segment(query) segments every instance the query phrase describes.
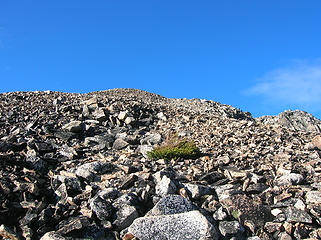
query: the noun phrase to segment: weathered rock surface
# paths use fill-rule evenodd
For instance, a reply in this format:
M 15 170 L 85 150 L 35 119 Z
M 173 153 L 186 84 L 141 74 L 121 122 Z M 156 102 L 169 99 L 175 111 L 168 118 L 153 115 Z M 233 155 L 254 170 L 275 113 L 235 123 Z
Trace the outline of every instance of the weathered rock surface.
M 19 239 L 138 239 L 295 239 L 320 238 L 321 216 L 321 122 L 310 114 L 300 111 L 287 111 L 277 116 L 255 119 L 249 114 L 229 106 L 212 101 L 196 99 L 170 99 L 135 89 L 114 89 L 106 91 L 81 94 L 50 92 L 17 92 L 0 94 L 0 238 Z M 194 140 L 204 155 L 197 159 L 156 160 L 148 158 L 147 153 L 172 134 Z
M 171 240 L 178 239 L 203 240 L 218 239 L 218 232 L 206 218 L 198 211 L 191 211 L 189 212 L 170 215 L 151 216 L 149 217 L 137 218 L 129 228 L 129 232 L 135 236 L 142 240 L 159 240 L 166 239 Z

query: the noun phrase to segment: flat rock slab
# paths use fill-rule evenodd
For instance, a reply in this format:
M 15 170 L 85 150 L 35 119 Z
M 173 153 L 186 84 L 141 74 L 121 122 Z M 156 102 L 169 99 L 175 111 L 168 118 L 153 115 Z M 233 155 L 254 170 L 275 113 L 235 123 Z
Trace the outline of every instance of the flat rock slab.
M 136 237 L 141 240 L 175 240 L 179 239 L 192 240 L 203 240 L 218 239 L 218 232 L 208 220 L 198 211 L 192 211 L 184 213 L 170 215 L 166 215 L 145 217 L 135 219 L 133 223 L 128 230 L 131 233 Z

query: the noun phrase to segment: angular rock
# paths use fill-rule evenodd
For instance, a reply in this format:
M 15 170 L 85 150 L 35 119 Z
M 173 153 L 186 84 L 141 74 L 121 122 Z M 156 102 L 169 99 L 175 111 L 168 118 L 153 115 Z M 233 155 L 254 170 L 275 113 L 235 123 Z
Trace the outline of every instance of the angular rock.
M 321 191 L 309 191 L 308 193 L 307 191 L 305 198 L 306 198 L 306 202 L 309 203 L 319 205 L 321 205 Z
M 319 148 L 317 149 L 321 150 L 321 136 L 319 135 L 317 136 L 316 136 L 312 139 L 312 143 L 314 147 Z
M 302 175 L 300 174 L 294 173 L 291 173 L 284 175 L 280 177 L 275 180 L 276 185 L 280 186 L 285 185 L 295 185 L 300 184 L 303 180 L 304 179 Z
M 85 128 L 85 126 L 83 122 L 79 121 L 72 121 L 62 126 L 62 129 L 67 131 L 75 133 L 79 133 L 83 131 Z
M 227 239 L 234 237 L 240 239 L 245 230 L 243 226 L 237 221 L 222 221 L 220 222 L 219 223 L 219 229 L 221 234 Z
M 73 231 L 78 231 L 90 225 L 88 217 L 80 216 L 78 217 L 71 217 L 68 219 L 59 223 L 58 228 L 57 226 L 58 230 L 57 229 L 56 233 L 64 236 Z
M 257 227 L 261 227 L 264 226 L 265 222 L 272 221 L 273 217 L 270 210 L 268 206 L 261 205 L 256 203 L 249 198 L 245 196 L 241 195 L 237 194 L 239 195 L 234 195 L 229 198 L 224 199 L 221 203 L 230 213 L 235 219 L 239 219 L 240 222 L 243 223 L 247 221 Z
M 145 215 L 149 216 L 168 215 L 182 213 L 192 211 L 196 209 L 192 202 L 183 197 L 179 195 L 167 195 L 159 200 L 155 206 Z
M 101 196 L 97 195 L 95 197 L 90 200 L 90 207 L 92 211 L 96 214 L 97 218 L 103 221 L 109 220 L 112 215 L 113 210 L 112 205 L 109 201 L 102 198 Z
M 119 138 L 117 139 L 116 139 L 113 145 L 113 148 L 117 150 L 120 150 L 127 147 L 129 144 L 129 143 L 124 140 L 120 138 Z
M 288 222 L 292 222 L 297 223 L 295 222 L 308 223 L 312 223 L 312 217 L 306 212 L 298 209 L 294 207 L 288 207 L 285 211 L 286 217 Z
M 141 153 L 145 158 L 149 158 L 148 157 L 147 153 L 153 150 L 153 146 L 147 145 L 140 145 L 137 149 L 137 151 Z
M 189 192 L 192 199 L 197 199 L 205 195 L 209 195 L 215 194 L 215 190 L 213 188 L 205 186 L 195 184 L 185 183 L 187 184 L 182 184 L 185 189 Z
M 139 217 L 139 215 L 135 207 L 133 206 L 128 205 L 124 204 L 116 213 L 116 219 L 113 223 L 116 227 L 118 231 L 120 231 L 130 226 L 135 219 Z
M 67 239 L 58 234 L 53 231 L 52 232 L 48 232 L 44 235 L 42 236 L 40 240 L 63 240 Z
M 112 169 L 112 165 L 111 164 L 107 162 L 103 162 L 95 161 L 96 162 L 92 162 L 84 164 L 76 168 L 75 173 L 76 175 L 85 179 L 88 181 L 95 181 L 93 180 L 97 179 L 97 175 L 102 174 Z
M 156 185 L 155 190 L 156 194 L 162 197 L 163 197 L 169 194 L 173 194 L 177 192 L 177 188 L 174 182 L 169 178 L 165 175 L 166 176 L 163 176 L 161 181 Z
M 96 120 L 101 122 L 107 120 L 107 116 L 104 110 L 104 109 L 99 108 L 95 110 L 92 114 L 93 118 L 96 119 Z
M 152 133 L 154 134 L 150 134 L 140 141 L 141 144 L 144 145 L 152 145 L 159 144 L 161 141 L 161 135 L 158 133 Z
M 171 240 L 182 239 L 199 240 L 203 240 L 218 239 L 218 232 L 210 222 L 198 211 L 190 211 L 190 212 L 168 215 L 154 216 L 138 218 L 134 220 L 133 224 L 129 227 L 128 231 L 136 237 L 141 240 L 161 240 L 166 239 Z

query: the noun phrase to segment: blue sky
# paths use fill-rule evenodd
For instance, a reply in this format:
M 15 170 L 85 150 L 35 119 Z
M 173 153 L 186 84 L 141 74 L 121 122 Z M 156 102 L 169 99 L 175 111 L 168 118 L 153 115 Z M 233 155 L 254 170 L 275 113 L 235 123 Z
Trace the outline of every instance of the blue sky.
M 82 0 L 32 0 L 0 0 L 0 92 L 39 90 L 50 90 L 68 92 L 86 92 L 123 87 L 138 88 L 168 97 L 209 99 L 233 106 L 252 113 L 254 117 L 277 114 L 286 109 L 299 109 L 307 111 L 321 119 L 321 0 L 300 1 L 296 0 L 269 1 L 205 0 L 200 1 L 182 0 L 137 0 L 133 1 L 105 0 L 86 1 Z

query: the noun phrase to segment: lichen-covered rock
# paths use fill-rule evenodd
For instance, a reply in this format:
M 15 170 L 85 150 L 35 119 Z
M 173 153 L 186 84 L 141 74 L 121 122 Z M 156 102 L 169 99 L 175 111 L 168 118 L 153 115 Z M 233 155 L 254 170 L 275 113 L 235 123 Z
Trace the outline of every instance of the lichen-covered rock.
M 129 228 L 128 231 L 136 237 L 141 240 L 161 240 L 165 239 L 172 240 L 180 239 L 199 240 L 203 240 L 218 239 L 218 232 L 210 222 L 198 211 L 192 211 L 188 212 L 170 215 L 153 216 L 147 217 L 137 218 Z

